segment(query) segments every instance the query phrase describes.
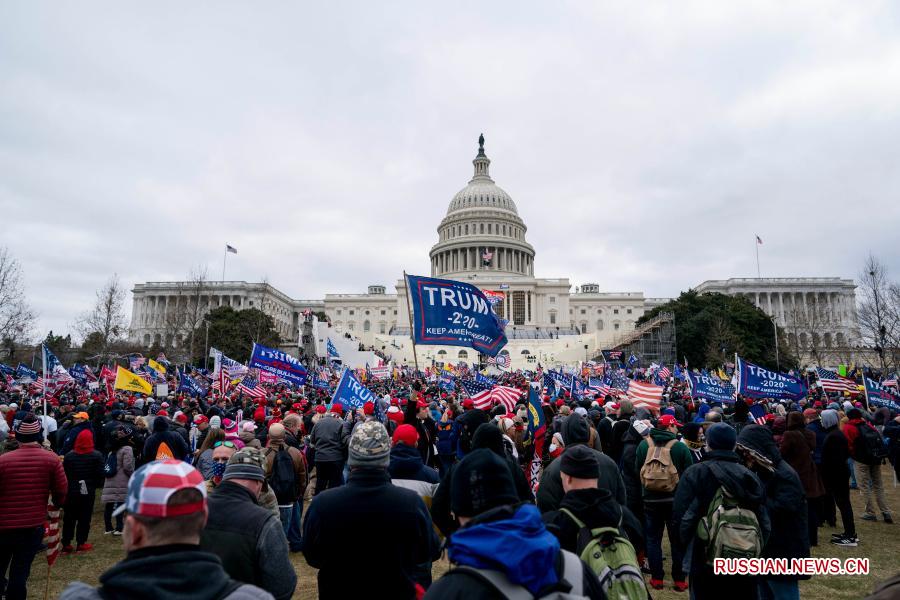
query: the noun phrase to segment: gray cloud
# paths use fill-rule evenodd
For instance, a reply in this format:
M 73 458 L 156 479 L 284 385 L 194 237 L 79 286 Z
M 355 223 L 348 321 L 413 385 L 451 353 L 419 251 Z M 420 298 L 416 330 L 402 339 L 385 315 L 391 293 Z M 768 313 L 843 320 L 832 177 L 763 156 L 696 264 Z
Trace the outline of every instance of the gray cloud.
M 854 276 L 870 249 L 900 274 L 897 150 L 900 104 L 900 54 L 896 7 L 889 2 L 858 4 L 836 2 L 754 3 L 743 6 L 712 1 L 632 6 L 613 3 L 474 3 L 438 7 L 415 3 L 364 3 L 299 7 L 288 3 L 155 3 L 151 5 L 7 3 L 0 7 L 0 239 L 22 262 L 42 330 L 65 330 L 110 274 L 117 271 L 125 284 L 184 277 L 195 264 L 208 265 L 211 276 L 220 277 L 223 244 L 228 241 L 241 252 L 229 258 L 228 279 L 267 280 L 295 298 L 317 298 L 328 292 L 360 292 L 370 283 L 392 284 L 402 272 L 427 273 L 429 248 L 451 197 L 470 178 L 476 136 L 484 130 L 494 178 L 516 201 L 537 252 L 537 275 L 598 282 L 605 291 L 640 290 L 651 296 L 673 295 L 705 279 L 755 275 L 754 235 L 762 236 L 761 261 L 764 276 Z

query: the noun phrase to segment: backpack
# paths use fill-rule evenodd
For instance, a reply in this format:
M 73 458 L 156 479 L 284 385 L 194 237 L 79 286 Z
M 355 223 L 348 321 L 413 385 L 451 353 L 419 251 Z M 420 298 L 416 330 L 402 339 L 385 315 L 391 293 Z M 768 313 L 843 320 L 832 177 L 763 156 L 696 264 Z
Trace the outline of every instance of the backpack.
M 117 452 L 114 451 L 109 453 L 106 459 L 104 466 L 104 474 L 106 478 L 111 478 L 115 476 L 117 472 Z
M 662 446 L 657 445 L 652 438 L 648 438 L 648 448 L 646 457 L 640 471 L 640 483 L 647 491 L 656 492 L 674 492 L 679 480 L 678 471 L 671 459 L 671 448 L 677 441 L 673 439 Z
M 165 460 L 174 458 L 174 454 L 170 447 L 167 443 L 163 441 L 159 445 L 156 452 L 154 460 Z
M 580 527 L 577 546 L 580 551 L 580 559 L 588 565 L 597 576 L 607 598 L 618 600 L 646 600 L 649 596 L 635 550 L 629 539 L 620 533 L 621 515 L 617 527 L 602 527 L 590 529 L 568 509 L 560 509 Z
M 269 485 L 276 497 L 279 504 L 283 505 L 292 503 L 297 499 L 296 480 L 296 473 L 294 463 L 289 451 L 287 448 L 282 448 L 275 453 L 271 472 L 268 478 Z
M 881 434 L 867 423 L 864 422 L 856 424 L 859 434 L 854 443 L 854 460 L 866 465 L 880 465 L 887 456 L 887 451 Z
M 712 566 L 715 558 L 757 558 L 761 556 L 763 545 L 763 537 L 757 517 L 753 511 L 739 506 L 738 500 L 721 483 L 723 477 L 719 466 L 710 461 L 710 470 L 720 484 L 708 508 L 706 516 L 700 519 L 697 526 L 697 538 L 705 543 L 707 563 Z
M 456 573 L 463 573 L 477 579 L 491 588 L 501 597 L 507 600 L 538 600 L 525 587 L 512 583 L 503 572 L 486 569 L 479 569 L 467 566 L 458 566 L 448 572 L 445 576 Z M 563 558 L 563 570 L 562 579 L 571 586 L 569 591 L 554 590 L 538 598 L 540 600 L 587 600 L 583 587 L 583 569 L 581 561 L 577 556 L 564 550 L 560 550 Z

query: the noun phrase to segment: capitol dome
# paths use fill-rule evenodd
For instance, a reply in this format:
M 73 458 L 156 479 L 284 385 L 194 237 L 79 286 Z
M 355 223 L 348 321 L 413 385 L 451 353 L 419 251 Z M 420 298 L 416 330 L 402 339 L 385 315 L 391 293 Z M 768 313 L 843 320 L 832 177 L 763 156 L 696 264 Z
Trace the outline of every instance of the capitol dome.
M 474 173 L 467 186 L 458 192 L 451 201 L 446 215 L 438 227 L 439 241 L 431 250 L 432 275 L 453 278 L 464 278 L 476 273 L 523 276 L 533 276 L 534 249 L 525 240 L 526 227 L 511 197 L 491 179 L 489 169 L 491 161 L 484 152 L 484 137 L 479 136 L 479 152 L 473 161 Z

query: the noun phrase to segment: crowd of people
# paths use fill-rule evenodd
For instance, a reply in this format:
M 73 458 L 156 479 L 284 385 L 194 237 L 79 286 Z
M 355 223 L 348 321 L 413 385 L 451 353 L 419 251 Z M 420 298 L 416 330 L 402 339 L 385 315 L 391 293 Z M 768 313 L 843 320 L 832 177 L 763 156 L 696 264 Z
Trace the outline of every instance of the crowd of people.
M 43 548 L 48 498 L 62 509 L 61 554 L 75 556 L 91 551 L 98 535 L 121 537 L 126 557 L 101 575 L 98 587 L 73 581 L 61 595 L 62 599 L 165 598 L 292 598 L 298 582 L 290 554 L 298 552 L 317 573 L 319 598 L 450 598 L 645 598 L 666 587 L 700 598 L 799 598 L 799 575 L 727 576 L 713 571 L 715 557 L 804 558 L 820 543 L 852 548 L 861 545 L 849 492 L 858 487 L 866 499 L 862 519 L 892 524 L 894 515 L 885 498 L 883 478 L 900 467 L 900 417 L 883 407 L 873 411 L 858 399 L 817 393 L 797 402 L 743 399 L 723 404 L 693 400 L 678 382 L 670 382 L 659 410 L 614 395 L 574 397 L 565 390 L 531 389 L 533 373 L 505 373 L 499 380 L 523 391 L 511 409 L 501 403 L 481 409 L 459 388 L 449 390 L 421 372 L 406 371 L 389 379 L 366 382 L 376 399 L 352 411 L 330 399 L 329 390 L 266 384 L 263 398 L 236 391 L 196 398 L 180 392 L 161 399 L 122 391 L 112 396 L 72 387 L 51 398 L 45 414 L 41 395 L 6 391 L 0 397 L 0 597 L 24 599 L 32 561 Z M 540 444 L 530 426 L 529 394 L 537 395 L 547 429 Z M 451 569 L 433 581 L 433 564 L 445 555 Z M 838 524 L 841 531 L 822 541 L 818 529 Z M 98 494 L 104 517 L 94 517 Z

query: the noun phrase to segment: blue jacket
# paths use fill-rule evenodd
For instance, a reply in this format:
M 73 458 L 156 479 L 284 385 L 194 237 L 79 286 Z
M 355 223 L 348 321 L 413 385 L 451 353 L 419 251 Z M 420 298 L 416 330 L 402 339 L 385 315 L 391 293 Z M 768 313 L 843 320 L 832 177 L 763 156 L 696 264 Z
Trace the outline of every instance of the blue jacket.
M 825 438 L 827 433 L 822 425 L 821 420 L 817 418 L 817 419 L 811 422 L 807 425 L 807 429 L 811 430 L 816 435 L 816 444 L 813 456 L 814 461 L 817 466 L 821 464 L 822 460 L 822 450 Z

